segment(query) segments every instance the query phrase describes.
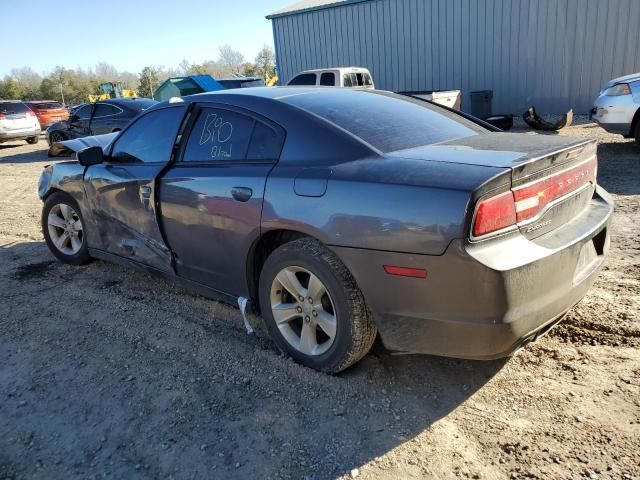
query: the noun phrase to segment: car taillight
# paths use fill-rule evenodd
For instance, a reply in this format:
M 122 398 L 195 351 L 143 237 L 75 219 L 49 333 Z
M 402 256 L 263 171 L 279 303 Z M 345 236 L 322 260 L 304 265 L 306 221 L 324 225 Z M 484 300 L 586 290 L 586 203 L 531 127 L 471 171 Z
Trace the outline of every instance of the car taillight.
M 516 204 L 517 222 L 523 222 L 536 216 L 550 203 L 580 188 L 589 183 L 595 183 L 597 164 L 597 158 L 595 155 L 589 159 L 569 168 L 525 185 L 512 189 Z
M 28 109 L 25 113 L 26 117 L 27 116 L 35 117 L 35 115 L 33 111 L 29 110 Z
M 2 119 L 6 117 L 6 115 L 2 113 L 0 113 L 0 119 Z
M 540 214 L 550 203 L 580 189 L 591 182 L 595 184 L 597 173 L 597 158 L 594 154 L 592 157 L 576 165 L 538 180 L 511 189 L 511 190 L 480 201 L 476 208 L 473 227 L 473 237 L 479 237 L 502 230 L 533 218 Z
M 512 226 L 516 223 L 516 214 L 514 197 L 512 191 L 508 191 L 496 196 L 480 201 L 476 209 L 475 219 L 473 229 L 473 236 L 478 237 Z

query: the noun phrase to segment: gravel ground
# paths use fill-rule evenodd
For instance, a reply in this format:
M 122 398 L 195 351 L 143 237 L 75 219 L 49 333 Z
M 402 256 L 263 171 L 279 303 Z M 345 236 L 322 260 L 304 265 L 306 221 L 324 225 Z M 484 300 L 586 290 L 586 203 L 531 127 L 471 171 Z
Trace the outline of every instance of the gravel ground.
M 47 163 L 45 145 L 28 146 L 22 142 L 0 145 L 0 478 L 290 478 L 294 479 L 353 478 L 640 478 L 640 238 L 640 150 L 630 142 L 577 119 L 579 124 L 561 133 L 599 139 L 600 183 L 617 198 L 610 258 L 591 293 L 552 332 L 507 361 L 473 362 L 422 356 L 393 356 L 378 347 L 359 364 L 338 376 L 329 376 L 301 367 L 278 353 L 256 318 L 257 335 L 246 336 L 238 310 L 194 296 L 165 281 L 99 261 L 83 267 L 69 267 L 56 262 L 44 244 L 39 228 L 40 202 L 36 194 L 36 182 L 43 165 Z

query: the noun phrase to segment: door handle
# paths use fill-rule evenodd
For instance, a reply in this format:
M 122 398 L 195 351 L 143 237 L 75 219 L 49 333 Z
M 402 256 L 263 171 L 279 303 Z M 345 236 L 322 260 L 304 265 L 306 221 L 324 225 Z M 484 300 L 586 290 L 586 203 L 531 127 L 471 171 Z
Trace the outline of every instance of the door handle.
M 234 199 L 241 202 L 245 202 L 247 201 L 251 198 L 252 194 L 253 193 L 251 188 L 245 187 L 233 187 L 232 191 L 232 195 Z
M 152 190 L 151 187 L 147 186 L 141 186 L 140 189 L 140 191 L 143 197 L 146 198 L 150 198 Z

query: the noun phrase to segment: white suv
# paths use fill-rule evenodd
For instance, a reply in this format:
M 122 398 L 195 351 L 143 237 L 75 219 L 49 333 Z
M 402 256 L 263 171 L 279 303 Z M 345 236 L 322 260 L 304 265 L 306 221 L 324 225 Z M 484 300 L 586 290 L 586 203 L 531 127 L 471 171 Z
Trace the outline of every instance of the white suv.
M 28 106 L 21 102 L 17 101 L 0 101 L 0 143 L 15 140 L 25 139 L 30 144 L 34 144 L 38 142 L 41 130 L 39 122 L 34 112 Z
M 611 80 L 604 88 L 595 102 L 591 114 L 592 118 L 606 130 L 612 133 L 620 134 L 629 138 L 635 137 L 637 144 L 640 145 L 640 72 Z
M 334 67 L 336 68 L 317 69 L 304 71 L 298 74 L 287 83 L 288 86 L 311 86 L 315 85 L 322 86 L 329 86 L 353 88 L 362 88 L 371 89 L 375 88 L 373 82 L 370 72 L 366 68 L 356 67 Z

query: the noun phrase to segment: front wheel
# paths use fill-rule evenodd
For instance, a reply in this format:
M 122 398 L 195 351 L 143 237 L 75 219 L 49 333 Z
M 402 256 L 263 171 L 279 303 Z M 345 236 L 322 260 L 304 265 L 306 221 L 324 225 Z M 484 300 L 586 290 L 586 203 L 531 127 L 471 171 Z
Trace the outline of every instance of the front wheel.
M 260 276 L 259 289 L 261 311 L 270 334 L 279 348 L 302 364 L 327 373 L 337 373 L 357 362 L 367 354 L 374 342 L 377 330 L 368 310 L 363 296 L 351 274 L 339 258 L 326 247 L 314 239 L 305 238 L 290 242 L 276 249 L 266 261 Z
M 42 229 L 45 240 L 52 253 L 65 264 L 81 265 L 90 261 L 84 223 L 78 205 L 71 196 L 63 192 L 55 192 L 46 198 L 42 212 Z
M 638 120 L 638 121 L 635 128 L 635 139 L 636 145 L 640 146 L 640 120 Z
M 66 139 L 62 133 L 58 131 L 55 131 L 50 134 L 50 143 L 52 144 L 58 142 L 60 142 L 66 140 Z

